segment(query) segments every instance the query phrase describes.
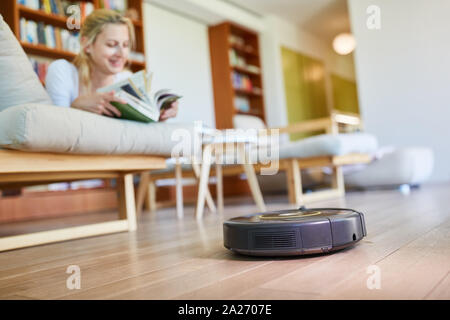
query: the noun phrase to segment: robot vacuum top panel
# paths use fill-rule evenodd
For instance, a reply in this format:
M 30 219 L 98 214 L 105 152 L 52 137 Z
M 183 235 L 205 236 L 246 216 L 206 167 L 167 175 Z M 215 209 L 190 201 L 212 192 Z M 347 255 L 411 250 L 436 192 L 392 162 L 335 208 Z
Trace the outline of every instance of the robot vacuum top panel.
M 354 216 L 358 216 L 361 214 L 356 211 L 349 209 L 319 208 L 314 209 L 297 209 L 277 211 L 263 213 L 259 213 L 240 217 L 233 218 L 225 223 L 248 223 L 249 225 L 257 223 L 267 226 L 267 224 L 280 224 L 287 223 L 291 224 L 296 222 L 303 223 L 314 220 L 333 219 L 340 219 Z
M 253 255 L 293 255 L 328 252 L 344 248 L 361 240 L 367 234 L 363 214 L 352 209 L 323 208 L 307 209 L 301 208 L 299 209 L 268 212 L 233 218 L 224 223 L 224 243 L 225 247 L 239 253 Z

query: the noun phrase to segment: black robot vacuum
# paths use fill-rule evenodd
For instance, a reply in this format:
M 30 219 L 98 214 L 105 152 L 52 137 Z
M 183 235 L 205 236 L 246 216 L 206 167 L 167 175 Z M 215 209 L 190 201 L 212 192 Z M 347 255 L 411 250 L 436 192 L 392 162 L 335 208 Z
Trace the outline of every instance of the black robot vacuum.
M 224 236 L 224 246 L 234 252 L 241 254 L 259 256 L 282 256 L 327 253 L 345 248 L 354 244 L 367 235 L 363 213 L 350 209 L 330 208 L 320 208 L 308 209 L 301 207 L 300 209 L 276 211 L 254 214 L 230 219 L 223 224 Z

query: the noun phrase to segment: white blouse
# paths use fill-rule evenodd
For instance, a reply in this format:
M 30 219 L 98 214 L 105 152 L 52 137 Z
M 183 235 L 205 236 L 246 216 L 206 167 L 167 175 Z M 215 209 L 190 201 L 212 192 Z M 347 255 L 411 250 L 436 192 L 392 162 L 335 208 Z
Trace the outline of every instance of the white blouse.
M 58 59 L 51 63 L 48 68 L 45 82 L 47 91 L 54 105 L 65 107 L 69 107 L 79 94 L 79 77 L 77 68 L 71 63 L 64 59 Z M 115 75 L 115 83 L 129 77 L 132 73 L 129 71 L 123 71 Z

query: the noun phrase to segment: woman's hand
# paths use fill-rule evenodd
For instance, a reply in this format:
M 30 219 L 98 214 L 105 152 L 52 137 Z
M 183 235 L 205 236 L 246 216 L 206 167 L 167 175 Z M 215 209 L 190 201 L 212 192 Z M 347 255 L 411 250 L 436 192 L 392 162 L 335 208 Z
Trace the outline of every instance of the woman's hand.
M 114 91 L 106 93 L 99 93 L 97 92 L 85 95 L 80 96 L 72 102 L 71 107 L 95 113 L 112 117 L 116 116 L 120 118 L 121 114 L 120 111 L 109 102 L 116 101 L 120 103 L 126 104 L 126 102 L 120 98 L 116 97 Z
M 178 101 L 176 101 L 172 103 L 169 108 L 168 108 L 161 110 L 160 115 L 159 121 L 164 121 L 168 119 L 176 116 L 178 111 Z

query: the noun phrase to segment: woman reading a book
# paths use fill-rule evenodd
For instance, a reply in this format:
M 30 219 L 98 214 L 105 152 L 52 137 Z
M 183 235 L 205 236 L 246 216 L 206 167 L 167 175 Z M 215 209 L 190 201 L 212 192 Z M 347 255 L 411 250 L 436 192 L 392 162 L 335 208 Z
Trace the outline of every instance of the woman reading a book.
M 107 116 L 120 117 L 120 111 L 110 103 L 112 102 L 127 103 L 116 96 L 114 92 L 101 93 L 97 92 L 98 89 L 130 77 L 132 73 L 124 70 L 130 51 L 134 46 L 135 41 L 133 25 L 129 19 L 112 10 L 100 9 L 94 11 L 86 18 L 81 29 L 81 50 L 74 60 L 73 64 L 63 59 L 57 60 L 50 64 L 46 78 L 46 88 L 55 105 L 76 108 Z M 160 121 L 176 116 L 178 109 L 178 102 L 174 101 L 169 107 L 160 111 Z

